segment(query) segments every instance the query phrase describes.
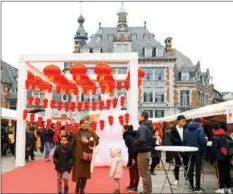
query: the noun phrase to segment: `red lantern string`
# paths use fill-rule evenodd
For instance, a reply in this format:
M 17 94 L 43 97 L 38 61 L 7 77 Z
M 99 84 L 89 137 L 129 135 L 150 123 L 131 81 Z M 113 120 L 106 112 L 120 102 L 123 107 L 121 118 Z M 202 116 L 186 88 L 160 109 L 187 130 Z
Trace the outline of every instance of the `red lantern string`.
M 120 125 L 124 125 L 124 116 L 121 115 L 118 117 Z
M 110 126 L 114 125 L 113 124 L 114 117 L 112 116 L 108 116 L 108 121 Z
M 62 110 L 63 106 L 63 102 L 62 101 L 58 101 L 57 105 L 58 103 L 57 108 L 59 111 Z
M 106 107 L 108 111 L 111 107 L 111 101 L 112 100 L 108 99 L 106 101 Z
M 56 102 L 55 100 L 51 100 L 50 102 L 50 106 L 52 109 L 55 108 Z
M 95 111 L 97 107 L 97 102 L 96 101 L 92 101 L 92 110 Z
M 56 130 L 60 131 L 62 125 L 60 121 L 57 121 L 56 124 Z
M 69 110 L 69 102 L 65 102 L 64 104 L 64 108 L 67 113 Z
M 97 129 L 97 122 L 93 121 L 91 124 L 91 129 L 92 127 L 93 131 L 96 131 Z
M 48 100 L 49 99 L 45 98 L 43 100 L 43 107 L 46 108 L 48 107 Z
M 89 101 L 85 101 L 84 104 L 84 110 L 88 110 L 89 108 Z
M 49 129 L 51 128 L 52 120 L 51 119 L 47 119 L 46 122 L 46 128 Z
M 99 123 L 101 132 L 102 130 L 103 132 L 105 125 L 105 121 L 104 120 L 100 120 Z
M 40 106 L 40 98 L 35 98 L 35 106 L 38 107 Z
M 76 102 L 71 102 L 71 111 L 74 112 L 76 108 Z
M 32 113 L 30 115 L 30 122 L 33 123 L 34 123 L 35 119 L 35 115 L 36 114 Z
M 124 106 L 126 98 L 125 96 L 121 96 L 120 99 L 120 106 Z
M 42 127 L 43 117 L 39 116 L 38 118 L 37 125 L 38 127 Z
M 102 110 L 103 110 L 104 106 L 104 102 L 105 101 L 101 100 L 99 102 L 99 109 Z
M 26 108 L 23 112 L 23 120 L 26 120 L 28 112 L 28 110 Z
M 74 132 L 76 133 L 77 132 L 79 128 L 79 124 L 78 123 L 74 123 Z
M 125 123 L 128 124 L 129 124 L 129 120 L 130 116 L 129 113 L 125 113 L 124 117 L 125 119 Z
M 34 98 L 33 96 L 29 96 L 28 99 L 28 105 L 31 106 L 33 102 Z
M 116 97 L 115 97 L 112 102 L 114 110 L 117 106 L 118 102 L 118 98 Z
M 78 102 L 78 111 L 81 112 L 82 108 L 82 102 L 80 102 L 82 101 Z

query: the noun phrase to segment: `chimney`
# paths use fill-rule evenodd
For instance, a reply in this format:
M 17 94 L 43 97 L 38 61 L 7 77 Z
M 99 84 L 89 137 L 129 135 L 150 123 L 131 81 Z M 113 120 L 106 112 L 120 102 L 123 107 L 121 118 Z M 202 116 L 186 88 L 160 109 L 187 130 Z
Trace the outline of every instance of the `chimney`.
M 172 39 L 173 38 L 170 37 L 166 38 L 165 43 L 165 52 L 167 56 L 172 56 Z

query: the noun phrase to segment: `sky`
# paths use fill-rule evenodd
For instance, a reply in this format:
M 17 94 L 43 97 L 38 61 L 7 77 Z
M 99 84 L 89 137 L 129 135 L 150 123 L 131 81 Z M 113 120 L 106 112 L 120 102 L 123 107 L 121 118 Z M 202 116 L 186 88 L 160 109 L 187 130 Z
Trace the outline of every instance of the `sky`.
M 233 2 L 149 2 L 125 2 L 124 6 L 128 14 L 128 26 L 143 26 L 145 21 L 150 32 L 155 34 L 156 40 L 164 44 L 164 40 L 168 37 L 173 37 L 173 47 L 177 49 L 190 58 L 195 65 L 199 59 L 201 64 L 201 70 L 204 71 L 209 67 L 216 90 L 222 91 L 233 91 L 233 64 L 232 60 L 233 46 Z M 119 2 L 83 2 L 80 7 L 80 2 L 2 2 L 2 60 L 18 68 L 18 60 L 20 55 L 29 54 L 71 54 L 74 46 L 73 38 L 78 28 L 77 20 L 81 10 L 85 20 L 84 27 L 88 33 L 89 37 L 98 30 L 99 21 L 103 27 L 115 27 L 117 24 L 117 16 L 121 3 Z

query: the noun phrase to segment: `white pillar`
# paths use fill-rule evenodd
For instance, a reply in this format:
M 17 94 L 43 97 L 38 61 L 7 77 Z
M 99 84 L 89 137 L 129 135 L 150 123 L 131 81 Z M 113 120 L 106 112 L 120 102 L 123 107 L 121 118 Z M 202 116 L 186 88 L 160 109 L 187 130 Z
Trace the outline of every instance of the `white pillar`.
M 52 110 L 50 106 L 50 103 L 52 99 L 52 93 L 54 92 L 48 93 L 46 90 L 45 97 L 46 98 L 48 99 L 48 106 L 45 110 L 45 119 L 49 119 L 52 118 Z
M 27 70 L 26 63 L 23 58 L 20 58 L 18 72 L 18 85 L 17 104 L 17 119 L 16 138 L 16 153 L 15 166 L 23 166 L 25 165 L 25 161 L 26 133 L 26 129 L 25 122 L 23 119 L 23 112 L 26 107 L 27 95 L 27 91 L 25 87 L 25 83 L 27 75 Z
M 138 123 L 138 95 L 139 91 L 138 86 L 138 60 L 136 59 L 129 61 L 130 75 L 130 88 L 128 94 L 129 92 L 130 96 L 128 103 L 128 110 L 130 114 L 130 124 L 132 124 L 135 130 L 136 129 L 137 129 L 139 124 Z

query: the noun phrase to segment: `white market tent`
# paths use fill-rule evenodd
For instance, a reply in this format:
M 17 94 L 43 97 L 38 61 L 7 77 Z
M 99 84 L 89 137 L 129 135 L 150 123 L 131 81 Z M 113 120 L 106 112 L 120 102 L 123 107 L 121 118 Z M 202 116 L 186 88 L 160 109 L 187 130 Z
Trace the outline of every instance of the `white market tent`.
M 18 111 L 4 108 L 1 108 L 1 119 L 11 120 L 15 120 L 16 122 L 17 118 L 17 112 Z M 38 118 L 38 117 L 42 117 L 45 122 L 46 118 L 45 117 L 38 114 L 35 114 L 35 120 L 39 119 Z M 27 120 L 30 121 L 30 112 L 27 117 Z M 54 120 L 52 120 L 52 122 L 57 122 Z
M 233 100 L 229 100 L 221 103 L 209 105 L 196 109 L 195 109 L 188 111 L 177 114 L 176 115 L 172 115 L 158 119 L 155 120 L 155 122 L 164 122 L 175 121 L 178 115 L 184 115 L 187 119 L 191 119 L 205 117 L 209 117 L 221 115 L 226 115 L 227 107 L 228 106 L 233 106 Z

